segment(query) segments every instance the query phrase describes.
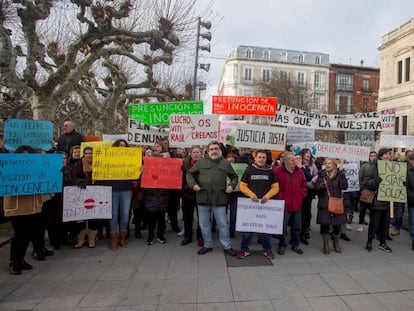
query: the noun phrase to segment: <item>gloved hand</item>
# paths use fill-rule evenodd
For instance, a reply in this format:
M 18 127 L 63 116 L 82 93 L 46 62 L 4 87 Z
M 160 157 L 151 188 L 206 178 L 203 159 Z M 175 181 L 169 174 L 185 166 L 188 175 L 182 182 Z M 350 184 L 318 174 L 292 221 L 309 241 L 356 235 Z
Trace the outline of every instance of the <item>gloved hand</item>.
M 77 186 L 82 189 L 86 189 L 87 186 L 85 182 L 80 182 L 80 184 L 79 182 Z
M 379 177 L 378 179 L 378 183 L 381 183 L 382 182 L 382 178 Z

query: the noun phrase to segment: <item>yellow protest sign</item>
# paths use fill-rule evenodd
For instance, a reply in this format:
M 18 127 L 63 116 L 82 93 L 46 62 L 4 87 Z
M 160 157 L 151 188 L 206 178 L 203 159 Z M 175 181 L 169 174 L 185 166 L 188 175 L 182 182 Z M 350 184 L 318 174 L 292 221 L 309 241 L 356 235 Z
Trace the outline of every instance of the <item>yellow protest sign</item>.
M 142 148 L 122 147 L 93 147 L 92 170 L 92 180 L 131 180 L 138 179 L 140 175 L 142 163 Z
M 112 140 L 109 140 L 105 141 L 97 141 L 81 142 L 81 151 L 80 155 L 82 158 L 83 154 L 83 151 L 85 147 L 93 147 L 91 148 L 100 147 L 110 147 L 113 145 L 114 141 Z

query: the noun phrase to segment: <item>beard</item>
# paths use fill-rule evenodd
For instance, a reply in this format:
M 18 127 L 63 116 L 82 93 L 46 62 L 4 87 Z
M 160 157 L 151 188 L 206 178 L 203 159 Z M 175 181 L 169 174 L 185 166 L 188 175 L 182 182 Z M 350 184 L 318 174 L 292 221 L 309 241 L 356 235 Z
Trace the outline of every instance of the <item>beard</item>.
M 221 152 L 213 152 L 209 153 L 209 157 L 213 160 L 216 160 L 220 158 L 221 156 Z

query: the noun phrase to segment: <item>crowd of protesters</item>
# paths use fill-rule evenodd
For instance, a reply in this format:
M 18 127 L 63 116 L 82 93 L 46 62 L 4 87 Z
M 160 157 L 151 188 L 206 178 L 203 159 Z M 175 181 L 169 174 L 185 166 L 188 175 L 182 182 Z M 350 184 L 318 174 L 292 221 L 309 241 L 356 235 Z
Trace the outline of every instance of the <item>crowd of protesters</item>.
M 15 233 L 11 243 L 9 272 L 16 275 L 33 268 L 25 259 L 29 243 L 33 244 L 32 259 L 44 260 L 65 245 L 70 245 L 77 250 L 83 247 L 95 248 L 97 239 L 109 238 L 108 247 L 113 250 L 127 247 L 127 239 L 131 237 L 130 223 L 134 224 L 134 237 L 140 239 L 144 237 L 142 231 L 147 229 L 146 244 L 150 246 L 156 242 L 163 244 L 167 243 L 165 232 L 169 223 L 172 231 L 183 237 L 180 245 L 185 246 L 196 241 L 199 248 L 198 255 L 204 255 L 214 250 L 212 232 L 218 231 L 220 244 L 226 254 L 243 259 L 249 255 L 253 232 L 241 232 L 241 246 L 236 248 L 232 240 L 236 235 L 237 200 L 241 197 L 248 198 L 254 202 L 264 204 L 272 199 L 284 200 L 283 230 L 281 235 L 259 234 L 258 242 L 263 249 L 263 255 L 271 260 L 275 258 L 272 248 L 273 239 L 277 239 L 277 255 L 284 255 L 288 246 L 294 252 L 300 255 L 305 254 L 301 245 L 309 245 L 311 237 L 312 201 L 317 198 L 317 212 L 315 216 L 321 238 L 321 249 L 324 254 L 329 254 L 331 239 L 334 252 L 341 253 L 340 239 L 349 241 L 346 231 L 355 211 L 359 211 L 358 231 L 362 232 L 368 223 L 366 250 L 372 251 L 374 238 L 379 240 L 379 249 L 386 252 L 392 251 L 386 240 L 393 240 L 389 233 L 390 221 L 389 202 L 379 201 L 376 195 L 372 204 L 359 202 L 359 190 L 350 197 L 346 192 L 348 185 L 343 166 L 344 161 L 330 158 L 315 159 L 309 149 L 302 149 L 297 155 L 287 149 L 276 159 L 269 150 L 241 150 L 213 141 L 206 146 L 195 146 L 191 148 L 170 148 L 167 138 L 157 140 L 153 146 L 143 146 L 143 170 L 145 170 L 145 157 L 183 158 L 183 177 L 181 189 L 140 188 L 140 180 L 92 181 L 93 159 L 93 148 L 86 146 L 81 157 L 81 143 L 85 140 L 71 121 L 66 121 L 56 147 L 45 152 L 63 153 L 63 186 L 77 186 L 84 189 L 89 185 L 112 185 L 112 219 L 108 221 L 95 219 L 66 223 L 62 222 L 63 195 L 59 192 L 48 198 L 37 195 L 24 196 L 26 200 L 20 200 L 18 204 L 41 204 L 42 208 L 39 213 L 9 217 Z M 373 151 L 358 173 L 361 191 L 366 188 L 377 193 L 381 180 L 378 174 L 377 159 L 393 161 L 392 149 L 382 148 L 377 153 Z M 414 250 L 414 152 L 406 151 L 405 158 L 407 165 L 407 178 L 406 183 L 408 203 L 409 232 Z M 396 215 L 391 236 L 399 236 L 405 204 L 396 205 Z M 342 213 L 334 214 L 328 208 L 329 197 L 344 198 L 345 207 Z M 230 163 L 244 163 L 248 165 L 240 180 Z M 20 146 L 14 153 L 34 153 L 38 151 L 29 146 Z M 127 141 L 120 139 L 114 142 L 113 147 L 130 147 Z M 182 209 L 183 227 L 180 229 L 177 214 Z M 4 205 L 13 204 L 13 197 L 4 197 Z M 53 251 L 45 247 L 45 231 Z M 1 152 L 8 152 L 2 145 Z M 240 190 L 234 191 L 239 182 Z M 369 210 L 369 222 L 365 217 Z

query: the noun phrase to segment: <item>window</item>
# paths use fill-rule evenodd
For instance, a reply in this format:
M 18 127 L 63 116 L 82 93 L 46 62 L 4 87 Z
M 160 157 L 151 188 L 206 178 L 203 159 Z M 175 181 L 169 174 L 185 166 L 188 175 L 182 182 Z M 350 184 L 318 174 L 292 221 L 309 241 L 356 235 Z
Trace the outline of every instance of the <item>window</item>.
M 303 93 L 299 93 L 297 97 L 297 107 L 301 108 L 302 107 L 304 106 L 304 102 L 305 102 L 304 98 L 304 94 Z
M 315 64 L 320 64 L 320 62 L 321 60 L 319 55 L 315 57 Z
M 368 92 L 369 88 L 369 81 L 368 79 L 364 79 L 363 82 L 363 90 L 364 92 Z
M 335 106 L 335 112 L 342 114 L 347 114 L 352 113 L 353 107 L 352 94 L 342 93 L 336 95 Z
M 305 83 L 305 74 L 302 72 L 298 72 L 297 75 L 297 81 L 298 85 L 304 85 Z
M 402 135 L 407 135 L 407 116 L 402 116 Z
M 270 58 L 270 51 L 266 50 L 263 52 L 263 59 L 269 60 Z
M 353 91 L 353 76 L 352 74 L 338 73 L 336 79 L 336 85 L 338 90 Z
M 287 61 L 288 57 L 288 53 L 285 51 L 281 53 L 281 60 L 283 61 Z
M 321 77 L 320 72 L 315 72 L 314 79 L 314 88 L 320 88 L 321 86 Z
M 288 74 L 287 71 L 280 71 L 280 80 L 284 82 L 286 82 L 288 78 Z
M 304 54 L 300 54 L 298 58 L 298 62 L 301 63 L 305 62 L 304 61 Z
M 410 79 L 410 57 L 409 57 L 405 59 L 405 81 L 409 81 Z
M 243 96 L 253 96 L 254 94 L 254 89 L 248 88 L 249 89 L 244 89 L 243 92 Z
M 245 68 L 244 71 L 244 80 L 247 81 L 252 81 L 252 68 Z
M 253 51 L 251 50 L 253 49 L 248 48 L 246 51 L 246 57 L 248 58 L 252 58 Z
M 398 61 L 398 66 L 397 70 L 398 70 L 397 82 L 398 84 L 402 83 L 402 61 Z
M 320 93 L 315 93 L 314 96 L 314 108 L 319 111 L 323 111 L 324 109 L 325 98 L 324 94 Z
M 268 69 L 263 69 L 262 74 L 262 82 L 269 82 L 270 80 L 270 70 Z
M 401 117 L 395 117 L 395 121 L 394 134 L 397 135 L 399 134 L 400 118 Z
M 363 102 L 362 107 L 363 112 L 368 112 L 369 110 L 369 98 L 365 98 L 367 97 L 363 98 Z

